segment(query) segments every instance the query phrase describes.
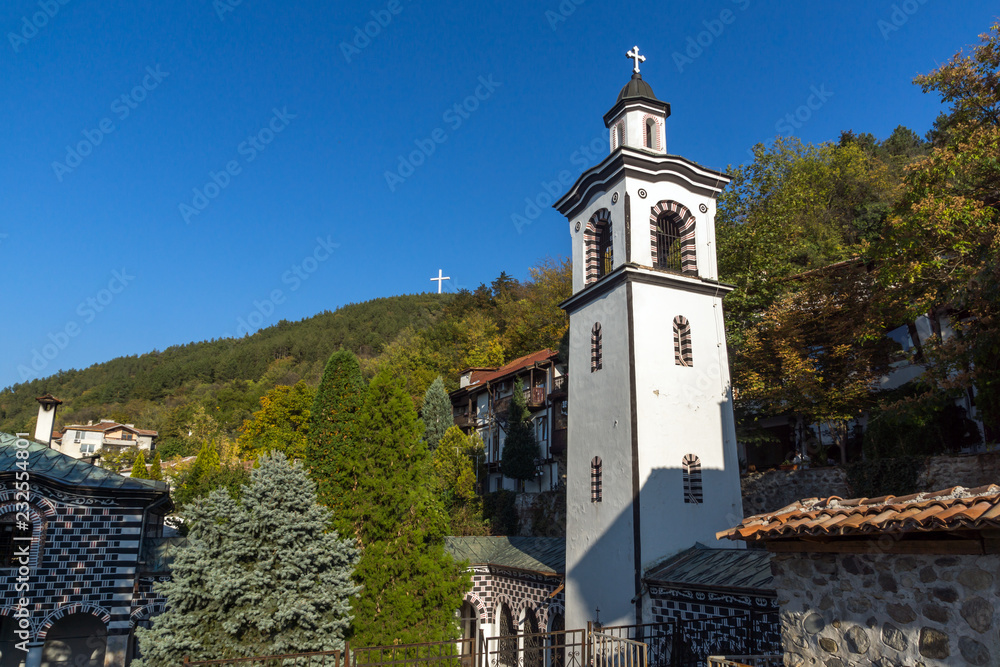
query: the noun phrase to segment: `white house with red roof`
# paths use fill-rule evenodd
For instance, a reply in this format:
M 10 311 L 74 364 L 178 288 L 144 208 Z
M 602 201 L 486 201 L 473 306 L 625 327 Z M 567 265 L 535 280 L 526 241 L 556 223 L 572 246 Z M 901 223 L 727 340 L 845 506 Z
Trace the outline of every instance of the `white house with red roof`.
M 110 420 L 101 420 L 95 424 L 91 422 L 86 425 L 65 425 L 61 437 L 55 433 L 50 446 L 61 453 L 77 458 L 93 456 L 99 451 L 118 451 L 129 448 L 145 451 L 152 451 L 158 431 L 136 428 L 135 424 L 125 424 Z
M 460 375 L 460 388 L 450 394 L 455 422 L 467 434 L 478 433 L 485 444 L 488 476 L 483 485 L 483 491 L 489 492 L 503 489 L 533 492 L 553 491 L 562 484 L 565 476 L 564 465 L 566 450 L 566 376 L 557 363 L 557 353 L 547 348 L 516 359 L 500 367 L 464 369 Z M 506 433 L 506 418 L 517 377 L 521 379 L 526 403 L 540 449 L 536 479 L 524 482 L 504 477 L 500 465 Z

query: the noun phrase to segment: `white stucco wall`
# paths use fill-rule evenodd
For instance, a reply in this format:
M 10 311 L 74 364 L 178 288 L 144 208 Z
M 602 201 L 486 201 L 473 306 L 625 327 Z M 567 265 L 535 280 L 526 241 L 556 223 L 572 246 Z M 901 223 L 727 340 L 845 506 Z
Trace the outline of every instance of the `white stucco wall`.
M 596 606 L 601 608 L 601 622 L 614 624 L 634 622 L 633 606 L 629 603 L 634 587 L 631 448 L 631 424 L 627 318 L 625 286 L 622 285 L 571 315 L 567 489 L 566 588 L 566 628 L 585 627 L 587 620 L 594 620 Z M 598 320 L 602 327 L 603 369 L 591 373 L 591 328 Z M 602 458 L 602 503 L 591 502 L 591 461 L 595 455 Z
M 714 533 L 737 524 L 743 518 L 735 435 L 720 298 L 640 283 L 633 286 L 636 357 L 636 400 L 638 419 L 642 556 L 644 569 L 698 542 L 719 547 Z M 697 455 L 702 465 L 703 504 L 684 503 L 681 461 L 687 453 Z M 672 322 L 675 315 L 683 315 L 691 324 L 693 367 L 676 365 Z

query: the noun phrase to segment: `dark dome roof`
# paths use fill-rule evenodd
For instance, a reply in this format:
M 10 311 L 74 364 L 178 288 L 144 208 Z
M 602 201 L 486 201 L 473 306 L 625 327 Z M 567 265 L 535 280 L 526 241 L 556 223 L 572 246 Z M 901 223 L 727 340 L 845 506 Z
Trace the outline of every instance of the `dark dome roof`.
M 625 99 L 634 98 L 643 98 L 657 100 L 650 85 L 642 79 L 640 74 L 634 73 L 630 81 L 622 88 L 617 100 L 619 102 Z

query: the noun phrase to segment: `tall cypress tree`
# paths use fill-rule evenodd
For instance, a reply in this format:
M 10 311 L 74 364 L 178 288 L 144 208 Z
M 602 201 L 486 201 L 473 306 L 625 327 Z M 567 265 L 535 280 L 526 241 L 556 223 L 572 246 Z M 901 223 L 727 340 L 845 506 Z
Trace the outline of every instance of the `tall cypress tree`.
M 358 417 L 350 460 L 345 460 L 344 500 L 337 513 L 336 523 L 355 535 L 363 552 L 355 576 L 364 587 L 354 606 L 356 643 L 363 646 L 449 640 L 457 635 L 454 614 L 470 584 L 469 575 L 444 551 L 443 540 L 449 521 L 435 489 L 430 455 L 422 435 L 423 427 L 402 382 L 384 371 L 373 379 Z
M 159 451 L 155 451 L 154 454 L 149 471 L 149 479 L 157 481 L 163 481 L 163 474 L 161 462 L 161 457 Z
M 170 581 L 155 585 L 167 601 L 167 611 L 154 619 L 152 629 L 136 629 L 143 657 L 136 667 L 176 667 L 186 655 L 196 660 L 341 649 L 351 621 L 350 599 L 359 589 L 350 579 L 358 551 L 335 532 L 324 532 L 330 521 L 329 511 L 316 502 L 315 487 L 300 466 L 290 464 L 282 453 L 262 456 L 238 502 L 221 488 L 190 505 L 188 543 L 178 548 L 172 567 Z
M 438 376 L 430 386 L 425 393 L 421 416 L 425 426 L 424 437 L 430 451 L 434 452 L 447 429 L 454 425 L 451 401 L 445 389 L 442 377 Z
M 527 409 L 521 378 L 516 379 L 507 419 L 508 423 L 501 458 L 501 468 L 503 475 L 514 479 L 527 480 L 536 478 L 536 461 L 540 456 L 540 449 L 531 423 L 528 419 L 529 413 Z
M 133 463 L 130 476 L 134 479 L 151 479 L 148 471 L 146 467 L 145 457 L 143 451 L 140 449 Z
M 345 501 L 344 494 L 351 487 L 348 481 L 354 458 L 355 423 L 358 411 L 363 403 L 366 389 L 357 358 L 351 352 L 342 350 L 333 354 L 329 359 L 315 397 L 311 412 L 306 457 L 309 472 L 316 484 L 320 501 L 333 509 L 338 528 L 346 534 L 354 534 L 354 530 L 347 530 L 349 524 L 340 521 L 340 511 Z

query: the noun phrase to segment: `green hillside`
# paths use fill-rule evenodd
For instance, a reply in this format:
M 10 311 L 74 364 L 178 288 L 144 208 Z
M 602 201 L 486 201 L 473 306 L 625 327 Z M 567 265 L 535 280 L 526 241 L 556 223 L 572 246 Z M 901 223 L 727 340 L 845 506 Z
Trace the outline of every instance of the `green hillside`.
M 368 378 L 385 366 L 407 382 L 407 388 L 418 407 L 425 390 L 439 373 L 454 388 L 457 371 L 467 366 L 497 364 L 539 348 L 558 346 L 568 321 L 557 304 L 570 295 L 569 261 L 546 260 L 533 269 L 531 279 L 521 282 L 502 274 L 491 285 L 455 294 L 423 294 L 387 297 L 344 306 L 297 322 L 283 321 L 241 339 L 228 338 L 186 344 L 140 355 L 120 357 L 80 370 L 72 370 L 0 390 L 0 432 L 32 432 L 38 408 L 34 398 L 48 392 L 63 400 L 56 426 L 110 418 L 159 431 L 161 445 L 172 442 L 171 453 L 195 448 L 204 437 L 232 439 L 246 419 L 260 407 L 260 398 L 276 385 L 293 385 L 300 380 L 317 385 L 328 357 L 341 347 L 356 353 Z

